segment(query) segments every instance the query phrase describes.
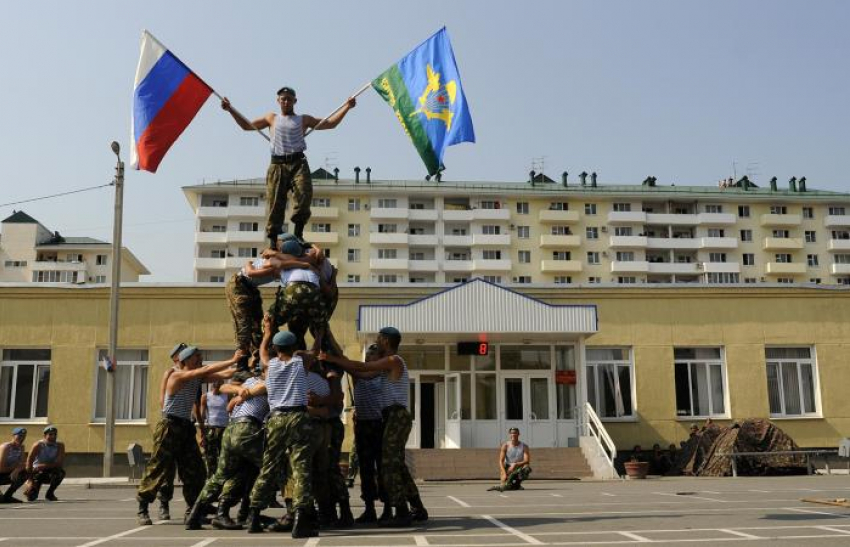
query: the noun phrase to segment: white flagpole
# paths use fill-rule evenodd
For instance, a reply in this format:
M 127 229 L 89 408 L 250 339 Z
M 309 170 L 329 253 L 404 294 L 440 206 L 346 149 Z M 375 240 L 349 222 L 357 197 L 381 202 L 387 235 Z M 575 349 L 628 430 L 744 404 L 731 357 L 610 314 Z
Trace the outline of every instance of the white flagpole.
M 331 117 L 345 107 L 348 101 L 347 99 L 341 105 L 328 115 L 317 123 L 314 127 L 307 130 L 304 134 L 305 137 L 315 130 L 317 129 Z M 368 82 L 363 86 L 350 97 L 355 98 L 365 92 L 369 88 L 372 86 L 371 82 Z

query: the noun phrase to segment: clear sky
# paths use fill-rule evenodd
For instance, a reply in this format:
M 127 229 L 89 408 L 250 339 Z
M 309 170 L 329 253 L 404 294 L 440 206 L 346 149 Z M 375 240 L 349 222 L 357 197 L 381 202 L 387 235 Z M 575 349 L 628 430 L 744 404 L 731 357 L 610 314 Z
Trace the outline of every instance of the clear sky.
M 776 175 L 783 186 L 791 176 L 806 176 L 809 188 L 849 191 L 850 77 L 848 66 L 850 3 L 835 1 L 586 1 L 479 1 L 377 2 L 268 1 L 218 2 L 148 0 L 144 2 L 4 2 L 0 26 L 0 204 L 110 182 L 115 162 L 108 143 L 118 139 L 128 160 L 131 100 L 142 29 L 147 28 L 190 67 L 250 118 L 275 109 L 274 92 L 284 84 L 298 90 L 298 111 L 321 117 L 443 25 L 448 27 L 479 142 L 456 146 L 447 151 L 445 180 L 525 181 L 534 158 L 544 157 L 547 175 L 597 171 L 600 184 L 639 184 L 647 175 L 657 176 L 658 184 L 713 185 L 722 177 L 747 174 L 760 186 Z M 265 176 L 268 146 L 260 137 L 240 131 L 212 97 L 165 158 L 156 174 L 126 171 L 124 242 L 150 269 L 149 281 L 192 281 L 194 220 L 180 186 L 214 180 Z M 425 169 L 386 104 L 370 89 L 339 128 L 307 137 L 311 167 L 339 166 L 342 176 L 353 176 L 354 166 L 371 166 L 376 179 L 421 179 Z M 3 218 L 20 208 L 63 235 L 97 237 L 111 242 L 113 192 L 109 189 L 0 209 Z

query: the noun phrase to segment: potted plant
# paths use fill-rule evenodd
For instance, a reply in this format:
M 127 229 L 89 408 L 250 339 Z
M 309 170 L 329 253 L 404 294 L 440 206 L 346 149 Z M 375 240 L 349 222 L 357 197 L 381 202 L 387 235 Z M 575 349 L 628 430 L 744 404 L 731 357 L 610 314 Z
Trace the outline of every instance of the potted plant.
M 637 460 L 637 458 L 633 456 L 630 461 L 625 462 L 624 465 L 627 476 L 631 479 L 646 479 L 649 468 L 649 463 Z

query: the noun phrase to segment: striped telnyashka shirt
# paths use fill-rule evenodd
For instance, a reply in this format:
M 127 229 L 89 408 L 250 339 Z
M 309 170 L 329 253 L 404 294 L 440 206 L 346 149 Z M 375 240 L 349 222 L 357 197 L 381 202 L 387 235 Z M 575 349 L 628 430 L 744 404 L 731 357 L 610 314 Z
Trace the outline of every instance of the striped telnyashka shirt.
M 308 282 L 313 284 L 318 287 L 320 286 L 320 280 L 318 275 L 312 269 L 296 268 L 281 271 L 281 284 L 285 286 L 292 282 Z
M 301 357 L 294 357 L 288 361 L 282 361 L 278 358 L 272 359 L 269 363 L 266 380 L 269 407 L 273 410 L 277 408 L 285 407 L 306 406 L 306 396 L 307 388 L 306 379 L 307 375 Z
M 277 114 L 274 119 L 274 124 L 272 128 L 271 149 L 271 155 L 281 156 L 305 151 L 307 147 L 304 137 L 303 123 L 301 115 L 284 116 Z
M 357 416 L 357 420 L 378 420 L 382 418 L 381 411 L 383 407 L 383 394 L 385 383 L 385 377 L 382 373 L 381 375 L 368 379 L 357 379 L 354 388 L 354 404 L 356 408 Z
M 225 393 L 214 394 L 210 389 L 206 395 L 206 425 L 212 427 L 226 427 L 228 419 L 227 411 L 228 397 Z
M 383 409 L 393 405 L 401 405 L 408 409 L 409 403 L 409 381 L 408 370 L 405 362 L 399 355 L 394 356 L 402 362 L 402 373 L 399 379 L 394 382 L 389 379 L 389 372 L 385 373 L 385 379 Z
M 322 376 L 314 372 L 309 372 L 307 376 L 307 390 L 320 397 L 327 397 L 330 393 L 330 387 L 328 381 Z
M 170 416 L 190 421 L 192 412 L 193 406 L 197 399 L 201 383 L 200 377 L 186 381 L 179 391 L 172 396 L 166 392 L 164 400 L 163 415 Z
M 231 419 L 235 418 L 248 417 L 255 418 L 258 422 L 262 422 L 268 413 L 269 409 L 268 399 L 266 395 L 256 395 L 236 406 L 231 412 Z M 242 385 L 244 388 L 249 389 L 261 382 L 261 379 L 254 377 L 246 380 Z

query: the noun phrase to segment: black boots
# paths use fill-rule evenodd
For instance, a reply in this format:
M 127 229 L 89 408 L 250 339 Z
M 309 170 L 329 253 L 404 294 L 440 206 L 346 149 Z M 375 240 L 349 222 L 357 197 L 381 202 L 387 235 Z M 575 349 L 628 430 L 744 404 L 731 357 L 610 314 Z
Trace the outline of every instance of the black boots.
M 394 516 L 390 519 L 380 522 L 379 525 L 384 527 L 399 528 L 410 527 L 412 524 L 412 518 L 406 502 L 401 502 L 403 503 L 394 506 Z
M 354 521 L 358 524 L 369 524 L 377 522 L 377 515 L 375 509 L 374 501 L 369 500 L 365 502 L 365 511 Z
M 206 513 L 207 505 L 199 501 L 195 501 L 197 502 L 193 505 L 185 518 L 185 530 L 198 530 L 202 529 L 202 520 Z
M 427 511 L 423 504 L 421 499 L 418 495 L 409 500 L 410 504 L 410 512 L 412 521 L 417 522 L 423 522 L 427 521 L 429 516 Z
M 330 527 L 336 525 L 338 518 L 336 512 L 336 508 L 334 504 L 323 502 L 319 504 L 318 523 L 320 527 Z
M 169 501 L 165 500 L 160 500 L 159 513 L 159 519 L 166 521 L 171 519 L 169 505 Z
M 261 522 L 261 514 L 260 508 L 256 507 L 251 507 L 249 511 L 248 516 L 246 523 L 248 529 L 248 533 L 263 533 L 263 528 Z
M 295 223 L 293 233 L 299 240 L 303 241 L 304 224 Z
M 378 520 L 379 523 L 383 523 L 388 521 L 392 519 L 393 515 L 392 506 L 388 503 L 384 503 L 383 506 L 382 513 Z
M 303 508 L 296 509 L 291 536 L 293 538 L 301 538 L 314 537 L 319 536 L 318 525 L 314 511 Z
M 137 514 L 137 523 L 141 526 L 153 525 L 149 515 L 148 510 L 148 502 L 143 501 L 139 501 L 138 509 Z
M 348 528 L 352 527 L 355 523 L 353 515 L 350 508 L 349 500 L 347 498 L 339 501 L 339 516 L 337 524 L 341 528 Z
M 242 530 L 242 525 L 232 520 L 229 514 L 230 508 L 223 500 L 219 501 L 218 509 L 214 518 L 212 519 L 211 524 L 214 529 L 223 530 Z

